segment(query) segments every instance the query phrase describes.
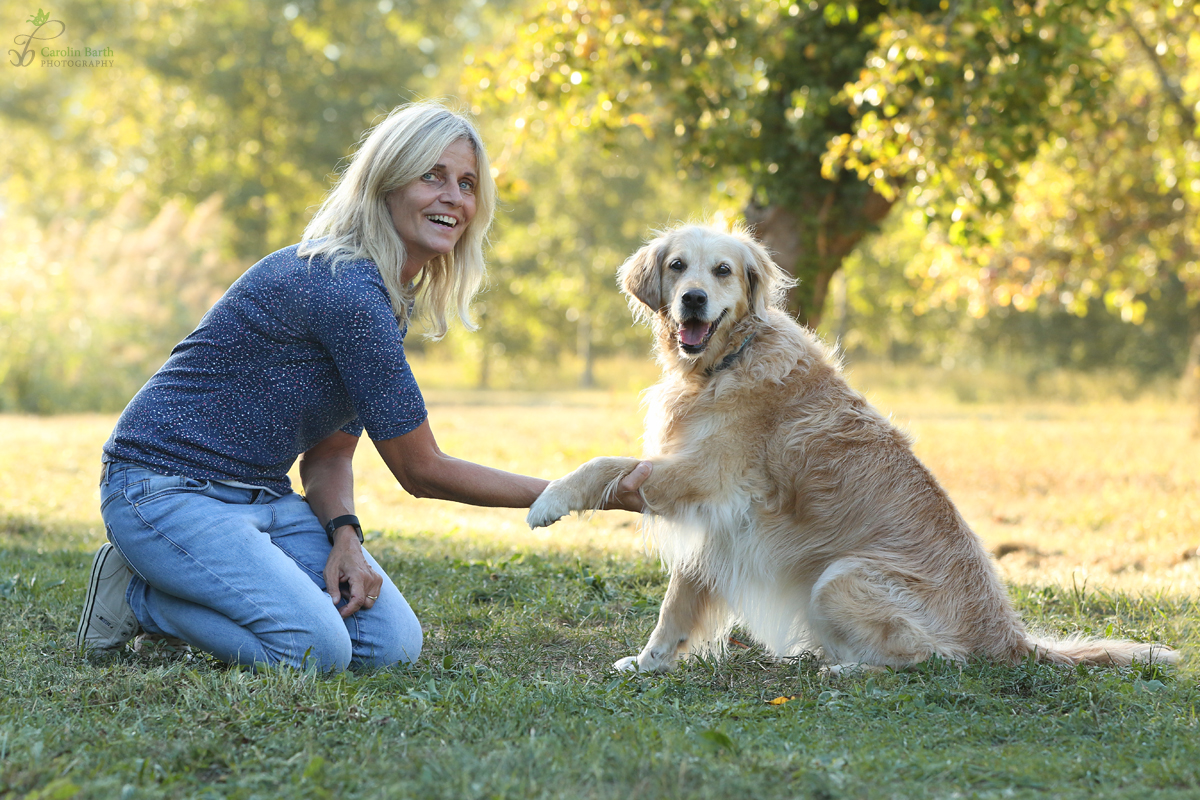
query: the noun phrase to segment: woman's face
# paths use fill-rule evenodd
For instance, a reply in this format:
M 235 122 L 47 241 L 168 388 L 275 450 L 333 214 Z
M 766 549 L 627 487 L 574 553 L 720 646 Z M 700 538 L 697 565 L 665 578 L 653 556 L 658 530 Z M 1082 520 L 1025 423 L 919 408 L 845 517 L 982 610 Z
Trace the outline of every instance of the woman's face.
M 450 253 L 475 214 L 477 177 L 475 151 L 468 140 L 460 139 L 447 147 L 431 170 L 405 186 L 391 192 L 385 198 L 394 225 L 406 248 L 407 260 L 402 270 L 402 280 L 406 283 L 414 279 L 425 264 L 437 256 Z

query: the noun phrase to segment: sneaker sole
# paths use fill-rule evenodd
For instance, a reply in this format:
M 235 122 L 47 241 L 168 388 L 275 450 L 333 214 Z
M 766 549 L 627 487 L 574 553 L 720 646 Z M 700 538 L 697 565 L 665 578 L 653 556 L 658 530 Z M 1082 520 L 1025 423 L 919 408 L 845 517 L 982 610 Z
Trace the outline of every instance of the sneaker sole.
M 94 609 L 96 594 L 100 576 L 107 561 L 116 552 L 116 548 L 110 543 L 105 543 L 99 550 L 93 559 L 83 611 L 77 630 L 77 647 L 83 649 L 86 645 L 86 640 L 89 629 L 88 623 Z

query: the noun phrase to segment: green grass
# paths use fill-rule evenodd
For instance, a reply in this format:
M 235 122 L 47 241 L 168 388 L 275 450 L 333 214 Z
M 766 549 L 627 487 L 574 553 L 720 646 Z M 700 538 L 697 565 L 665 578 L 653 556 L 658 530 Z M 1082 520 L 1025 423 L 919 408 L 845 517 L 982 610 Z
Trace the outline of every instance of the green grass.
M 914 671 L 826 678 L 812 659 L 772 660 L 757 648 L 733 645 L 727 659 L 689 661 L 671 675 L 622 677 L 609 668 L 614 659 L 638 652 L 652 627 L 666 582 L 655 559 L 640 552 L 627 515 L 602 514 L 535 534 L 521 533 L 520 512 L 465 509 L 429 501 L 402 501 L 364 453 L 358 492 L 370 514 L 368 546 L 405 592 L 427 629 L 424 654 L 415 667 L 328 677 L 285 670 L 256 674 L 164 650 L 87 660 L 74 650 L 74 632 L 91 554 L 100 540 L 92 461 L 112 418 L 0 418 L 7 456 L 0 465 L 0 798 L 184 798 L 199 797 L 477 798 L 1200 797 L 1197 668 L 1066 669 L 1030 663 L 1011 668 L 932 663 Z M 1173 415 L 1156 408 L 1050 412 L 1036 417 L 1039 442 L 1007 470 L 978 459 L 979 451 L 1017 446 L 1031 409 L 986 409 L 987 418 L 920 405 L 916 417 L 926 456 L 969 509 L 1011 507 L 1039 526 L 1058 517 L 1063 492 L 1093 488 L 1050 461 L 1061 448 L 1101 464 L 1079 450 L 1112 415 L 1135 429 L 1097 486 L 1126 486 L 1138 473 L 1172 475 L 1145 488 L 1169 514 L 1161 524 L 1188 531 L 1196 467 L 1181 443 L 1167 448 L 1154 438 Z M 558 404 L 523 405 L 515 399 L 434 407 L 435 428 L 448 451 L 536 474 L 553 475 L 598 452 L 636 452 L 636 407 L 626 398 L 588 401 L 574 397 Z M 1148 559 L 1140 584 L 1053 581 L 1026 564 L 1012 593 L 1031 626 L 1060 634 L 1075 632 L 1156 640 L 1196 652 L 1197 601 L 1186 590 L 1189 564 Z M 1102 527 L 1080 549 L 1119 550 Z M 1158 532 L 1144 541 L 1177 548 L 1181 542 Z
M 0 557 L 0 771 L 0 795 L 6 797 L 613 797 L 770 797 L 1133 796 L 1194 797 L 1200 790 L 1200 744 L 1194 671 L 1055 668 L 1031 663 L 1014 668 L 936 663 L 904 673 L 825 679 L 811 659 L 774 661 L 755 648 L 734 647 L 727 660 L 692 661 L 672 675 L 624 678 L 608 669 L 615 658 L 636 652 L 652 625 L 665 582 L 653 562 L 616 556 L 593 560 L 465 547 L 447 538 L 386 536 L 372 543 L 428 626 L 425 652 L 416 667 L 330 677 L 285 671 L 257 674 L 174 653 L 126 653 L 90 662 L 75 652 L 72 640 L 89 554 L 49 548 L 39 531 L 11 533 Z M 1027 619 L 1040 627 L 1193 643 L 1196 605 L 1190 600 L 1020 586 L 1014 594 Z

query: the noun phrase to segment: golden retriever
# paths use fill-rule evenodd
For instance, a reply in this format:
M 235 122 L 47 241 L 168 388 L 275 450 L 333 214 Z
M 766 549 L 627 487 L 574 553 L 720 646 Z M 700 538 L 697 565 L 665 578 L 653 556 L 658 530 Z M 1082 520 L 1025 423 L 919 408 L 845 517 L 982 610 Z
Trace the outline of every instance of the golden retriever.
M 671 575 L 657 625 L 640 654 L 615 662 L 620 670 L 668 671 L 681 654 L 722 650 L 732 625 L 739 624 L 774 655 L 792 655 L 818 649 L 835 674 L 850 666 L 903 668 L 936 656 L 961 662 L 978 657 L 1012 665 L 1032 654 L 1047 662 L 1130 665 L 1133 661 L 1175 663 L 1178 653 L 1157 644 L 1075 638 L 1055 640 L 1031 636 L 1014 610 L 985 549 L 935 478 L 912 453 L 909 439 L 846 383 L 834 353 L 778 306 L 791 282 L 760 245 L 741 229 L 727 234 L 702 225 L 671 229 L 642 248 L 620 268 L 619 280 L 635 312 L 651 319 L 663 378 L 649 393 L 644 450 L 654 469 L 642 487 L 648 532 Z M 552 482 L 528 512 L 530 526 L 547 526 L 571 511 L 601 508 L 618 481 L 639 462 L 634 458 L 601 457 Z

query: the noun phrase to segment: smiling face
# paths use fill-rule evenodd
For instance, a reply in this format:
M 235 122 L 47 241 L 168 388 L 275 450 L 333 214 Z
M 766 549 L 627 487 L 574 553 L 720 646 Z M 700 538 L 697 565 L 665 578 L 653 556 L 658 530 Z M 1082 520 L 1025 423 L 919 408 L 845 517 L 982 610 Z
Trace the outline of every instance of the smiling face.
M 687 226 L 667 232 L 638 251 L 620 268 L 620 281 L 624 291 L 653 320 L 662 354 L 696 367 L 708 365 L 728 348 L 731 332 L 755 311 L 755 289 L 771 262 L 764 250 L 743 233 L 728 234 L 705 226 Z
M 403 187 L 388 193 L 385 200 L 395 228 L 405 245 L 407 258 L 400 277 L 406 283 L 412 281 L 426 263 L 438 256 L 450 253 L 474 216 L 476 208 L 477 163 L 474 149 L 468 140 L 460 139 L 447 147 L 431 170 Z

